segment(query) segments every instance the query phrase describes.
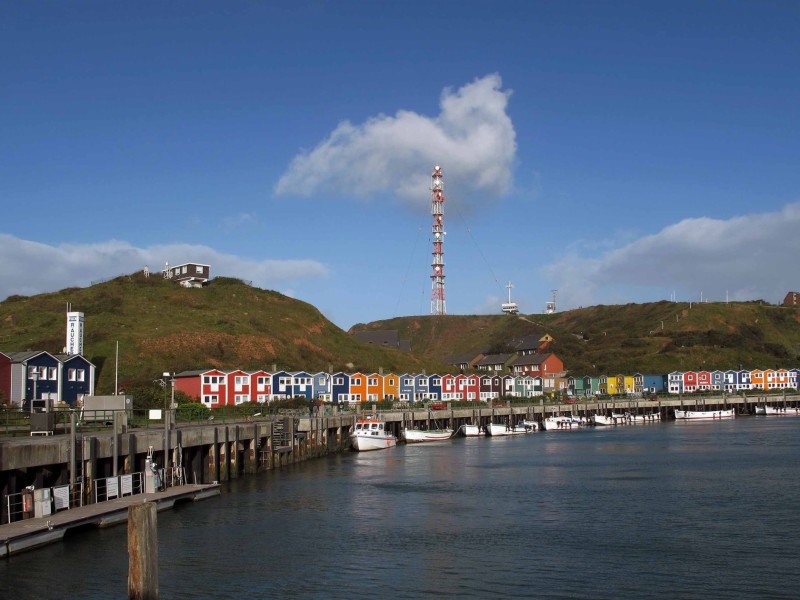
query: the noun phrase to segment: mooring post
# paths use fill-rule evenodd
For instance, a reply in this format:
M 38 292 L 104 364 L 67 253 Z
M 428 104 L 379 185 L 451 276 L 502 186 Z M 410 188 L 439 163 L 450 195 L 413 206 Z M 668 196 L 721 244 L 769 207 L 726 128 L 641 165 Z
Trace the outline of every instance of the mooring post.
M 129 600 L 158 600 L 159 596 L 158 575 L 157 504 L 153 502 L 145 502 L 140 504 L 131 505 L 128 510 L 128 548 L 129 560 L 128 593 Z

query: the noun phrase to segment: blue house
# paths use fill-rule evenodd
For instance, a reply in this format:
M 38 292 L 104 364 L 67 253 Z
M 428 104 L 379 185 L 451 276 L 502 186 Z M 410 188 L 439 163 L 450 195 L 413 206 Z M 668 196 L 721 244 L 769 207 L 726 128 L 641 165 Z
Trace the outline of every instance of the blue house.
M 292 376 L 291 397 L 303 397 L 310 400 L 310 399 L 314 398 L 313 379 L 310 373 L 302 371 L 291 374 Z
M 405 373 L 400 375 L 399 376 L 399 392 L 400 400 L 408 402 L 414 400 L 415 388 L 415 377 L 411 374 Z
M 291 373 L 284 371 L 279 371 L 271 375 L 272 381 L 272 398 L 283 399 L 292 397 L 293 393 L 293 377 Z
M 95 366 L 81 355 L 55 355 L 61 363 L 61 392 L 60 401 L 74 407 L 78 402 L 82 402 L 85 396 L 93 394 L 95 377 Z
M 429 399 L 439 401 L 442 397 L 442 378 L 440 375 L 432 374 L 429 378 L 428 389 Z
M 328 373 L 320 372 L 313 375 L 313 381 L 312 385 L 313 389 L 313 397 L 326 402 L 331 402 L 331 377 Z
M 332 375 L 331 380 L 331 392 L 332 402 L 335 404 L 342 404 L 350 402 L 350 377 L 348 373 L 342 372 L 337 372 Z
M 641 374 L 642 387 L 641 392 L 644 394 L 654 394 L 663 393 L 667 387 L 664 375 L 658 374 Z
M 60 401 L 60 373 L 61 363 L 56 357 L 45 351 L 28 351 L 24 352 L 6 352 L 1 354 L 2 362 L 2 392 L 12 404 L 30 411 L 32 399 L 34 407 L 44 408 L 47 400 L 51 406 Z
M 429 399 L 429 377 L 424 374 L 418 374 L 414 376 L 414 390 L 413 401 L 425 401 Z M 441 394 L 441 387 L 440 392 Z

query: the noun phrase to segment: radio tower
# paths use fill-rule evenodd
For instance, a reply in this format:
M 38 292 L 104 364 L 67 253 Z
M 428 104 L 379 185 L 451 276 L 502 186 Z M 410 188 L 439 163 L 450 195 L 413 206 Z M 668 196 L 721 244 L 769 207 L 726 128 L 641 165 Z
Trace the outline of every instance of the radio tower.
M 443 189 L 442 168 L 437 165 L 433 170 L 431 187 L 432 195 L 432 213 L 433 217 L 432 232 L 433 237 L 432 270 L 431 315 L 446 315 L 443 239 L 446 234 L 443 228 L 443 204 L 445 200 Z

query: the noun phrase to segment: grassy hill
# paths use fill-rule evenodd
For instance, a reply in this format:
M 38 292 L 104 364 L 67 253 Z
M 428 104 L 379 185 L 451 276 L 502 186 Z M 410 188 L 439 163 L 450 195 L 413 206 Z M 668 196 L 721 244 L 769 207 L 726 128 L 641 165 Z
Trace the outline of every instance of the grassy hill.
M 590 307 L 548 315 L 498 315 L 476 316 L 405 317 L 354 326 L 353 330 L 397 329 L 401 338 L 410 340 L 414 354 L 424 359 L 443 361 L 447 356 L 479 350 L 501 352 L 513 339 L 532 334 L 542 335 L 548 333 L 556 339 L 551 348 L 563 359 L 570 373 L 592 375 L 607 373 L 632 372 L 666 373 L 675 370 L 794 367 L 800 366 L 800 310 L 771 305 L 761 302 L 731 303 L 676 303 L 663 301 L 656 303 Z
M 504 352 L 519 337 L 549 333 L 556 339 L 552 347 L 571 373 L 588 375 L 637 371 L 663 373 L 675 370 L 800 367 L 800 309 L 779 307 L 761 302 L 692 304 L 664 302 L 618 306 L 597 306 L 548 315 L 423 316 L 398 318 L 354 326 L 353 330 L 398 330 L 401 339 L 411 340 L 412 354 L 362 343 L 327 320 L 312 305 L 248 285 L 239 280 L 219 277 L 203 289 L 187 289 L 158 277 L 145 278 L 139 273 L 84 288 L 72 288 L 31 297 L 12 296 L 0 304 L 0 351 L 45 350 L 58 354 L 64 347 L 67 303 L 85 314 L 85 354 L 98 368 L 98 393 L 113 392 L 116 341 L 120 347 L 119 386 L 124 390 L 149 386 L 165 371 L 217 368 L 308 370 L 411 372 L 446 372 L 445 360 L 450 355 L 481 351 Z
M 31 297 L 13 296 L 0 303 L 0 351 L 44 350 L 60 354 L 65 344 L 67 302 L 72 304 L 72 310 L 85 313 L 84 355 L 98 367 L 97 393 L 112 393 L 114 388 L 115 347 L 119 341 L 119 387 L 126 390 L 150 384 L 164 372 L 215 367 L 226 369 L 241 368 L 254 370 L 258 368 L 319 371 L 327 369 L 372 372 L 382 367 L 385 372 L 418 372 L 424 369 L 435 370 L 442 367 L 400 351 L 372 346 L 355 339 L 323 317 L 313 306 L 277 293 L 252 287 L 236 279 L 217 277 L 204 289 L 186 289 L 160 277 L 146 278 L 140 273 L 84 288 L 72 288 Z

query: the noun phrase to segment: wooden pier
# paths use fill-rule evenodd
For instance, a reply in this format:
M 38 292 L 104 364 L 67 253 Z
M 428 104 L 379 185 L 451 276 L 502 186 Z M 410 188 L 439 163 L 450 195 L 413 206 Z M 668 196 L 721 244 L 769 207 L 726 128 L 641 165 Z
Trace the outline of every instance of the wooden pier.
M 165 491 L 133 495 L 62 511 L 43 517 L 27 519 L 0 526 L 0 558 L 60 541 L 70 529 L 89 526 L 100 528 L 128 522 L 128 506 L 145 502 L 155 502 L 158 511 L 170 509 L 178 502 L 196 501 L 219 495 L 221 486 L 217 483 L 210 484 L 182 485 L 169 488 Z

